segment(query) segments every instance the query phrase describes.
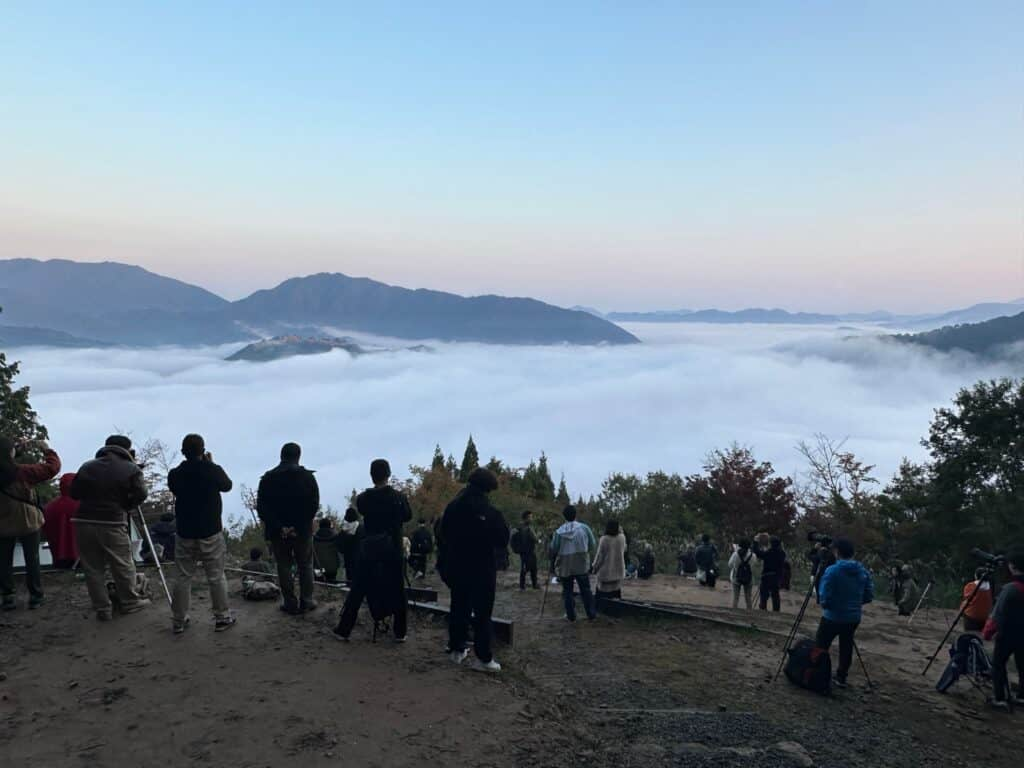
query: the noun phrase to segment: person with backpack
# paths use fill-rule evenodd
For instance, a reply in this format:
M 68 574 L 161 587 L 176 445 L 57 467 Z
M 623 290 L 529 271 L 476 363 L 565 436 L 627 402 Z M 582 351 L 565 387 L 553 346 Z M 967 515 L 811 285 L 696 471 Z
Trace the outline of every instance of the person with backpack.
M 586 616 L 591 620 L 596 618 L 595 602 L 591 589 L 589 578 L 591 567 L 591 555 L 596 551 L 597 543 L 592 530 L 587 524 L 577 521 L 577 511 L 575 506 L 568 505 L 563 510 L 564 524 L 557 529 L 552 538 L 549 549 L 550 555 L 555 559 L 554 570 L 562 587 L 566 618 L 570 622 L 576 622 L 574 585 L 578 585 Z
M 434 538 L 427 524 L 426 519 L 421 518 L 416 529 L 412 535 L 410 545 L 411 552 L 409 562 L 415 578 L 423 579 L 426 574 L 429 557 L 434 551 Z
M 201 563 L 208 584 L 216 632 L 223 632 L 235 625 L 236 620 L 229 610 L 227 581 L 225 575 L 226 544 L 223 532 L 221 495 L 232 490 L 232 481 L 206 450 L 204 439 L 199 434 L 189 434 L 183 439 L 181 451 L 186 460 L 168 472 L 167 485 L 175 500 L 175 519 L 177 530 L 174 552 L 177 571 L 172 600 L 172 632 L 181 635 L 189 625 L 189 611 L 191 600 L 191 584 L 197 563 Z
M 1006 560 L 1011 579 L 1002 589 L 991 615 L 986 623 L 983 635 L 986 641 L 995 640 L 992 658 L 992 679 L 994 695 L 990 705 L 997 709 L 1005 710 L 1010 707 L 1006 697 L 1010 690 L 1008 680 L 1007 665 L 1011 656 L 1015 659 L 1018 675 L 1018 685 L 1014 703 L 1019 706 L 1024 706 L 1024 547 L 1017 547 L 1010 551 Z
M 522 513 L 520 525 L 512 535 L 510 544 L 512 551 L 520 557 L 520 568 L 519 587 L 520 591 L 524 591 L 526 587 L 526 578 L 529 573 L 532 589 L 539 589 L 538 578 L 538 566 L 536 552 L 537 538 L 532 528 L 532 513 L 529 509 Z
M 501 672 L 501 665 L 494 659 L 491 647 L 491 620 L 496 591 L 496 565 L 493 552 L 508 545 L 509 528 L 501 512 L 490 504 L 489 494 L 498 487 L 497 475 L 485 468 L 477 468 L 471 473 L 465 486 L 447 506 L 441 522 L 442 562 L 441 576 L 451 590 L 451 611 L 449 623 L 449 652 L 452 663 L 461 664 L 469 654 L 466 648 L 469 629 L 472 622 L 475 657 L 472 669 L 492 673 Z
M 710 537 L 707 533 L 701 535 L 701 544 L 695 549 L 694 556 L 698 569 L 697 574 L 698 582 L 706 587 L 715 588 L 717 573 L 718 550 L 711 541 Z
M 742 539 L 733 545 L 733 550 L 728 563 L 730 570 L 730 581 L 732 585 L 732 609 L 738 609 L 741 591 L 744 596 L 747 610 L 752 610 L 752 597 L 751 593 L 753 578 L 752 560 L 756 557 L 750 547 L 750 540 Z
M 43 458 L 42 463 L 16 463 L 17 446 L 11 439 L 0 437 L 0 592 L 3 610 L 15 610 L 14 553 L 17 544 L 21 543 L 25 565 L 25 574 L 29 595 L 28 607 L 33 610 L 44 603 L 39 554 L 42 528 L 45 520 L 35 488 L 38 484 L 50 481 L 60 472 L 61 463 L 57 453 L 44 443 L 39 443 Z
M 839 638 L 839 660 L 833 683 L 840 688 L 846 688 L 848 674 L 852 663 L 854 648 L 854 637 L 862 618 L 862 606 L 874 600 L 874 587 L 871 575 L 861 563 L 853 559 L 855 551 L 852 542 L 844 538 L 836 538 L 832 544 L 832 551 L 837 561 L 826 569 L 819 582 L 819 602 L 823 610 L 823 615 L 818 628 L 815 641 L 818 648 L 827 651 L 835 639 Z
M 405 565 L 402 546 L 402 527 L 413 518 L 407 498 L 390 485 L 391 467 L 386 459 L 375 459 L 369 467 L 373 486 L 358 495 L 355 506 L 363 519 L 364 531 L 354 580 L 333 633 L 338 640 L 348 641 L 363 601 L 368 600 L 371 614 L 376 624 L 390 617 L 394 619 L 392 628 L 396 644 L 407 640 L 407 606 L 404 578 Z
M 317 607 L 314 597 L 313 549 L 313 522 L 319 510 L 320 502 L 319 489 L 314 473 L 300 464 L 301 448 L 297 443 L 287 443 L 281 448 L 279 464 L 261 477 L 257 494 L 257 513 L 265 525 L 267 538 L 273 549 L 283 601 L 280 609 L 291 615 L 300 615 Z M 292 572 L 293 565 L 297 571 L 299 583 L 299 596 L 297 600 Z
M 781 539 L 776 536 L 769 537 L 767 533 L 762 533 L 752 546 L 752 550 L 758 559 L 762 560 L 762 570 L 760 584 L 760 592 L 759 607 L 761 611 L 766 611 L 769 598 L 771 598 L 773 612 L 780 612 L 781 608 L 780 588 L 783 569 L 787 556 L 782 547 Z M 767 539 L 768 547 L 764 549 L 764 543 Z
M 359 552 L 363 535 L 363 526 L 358 512 L 354 507 L 349 507 L 346 512 L 337 537 L 338 548 L 344 560 L 345 574 L 346 581 L 350 584 L 354 581 L 357 567 Z

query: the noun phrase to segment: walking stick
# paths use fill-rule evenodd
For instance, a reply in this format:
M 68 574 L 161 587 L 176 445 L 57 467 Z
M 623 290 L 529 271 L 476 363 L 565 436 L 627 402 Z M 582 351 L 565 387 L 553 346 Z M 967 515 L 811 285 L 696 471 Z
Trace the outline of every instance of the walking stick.
M 545 586 L 540 613 L 540 617 L 543 618 L 549 589 L 553 576 L 553 569 L 549 569 L 549 573 L 548 574 L 545 582 Z
M 918 602 L 908 620 L 908 627 L 911 623 L 927 597 L 933 585 L 933 581 L 929 581 Z
M 867 681 L 869 690 L 873 691 L 874 687 L 869 675 L 864 661 L 858 646 L 854 640 L 853 645 L 854 649 L 863 672 Z
M 140 506 L 135 508 L 138 513 L 142 531 L 154 560 L 169 606 L 173 606 L 172 598 L 167 584 L 158 553 L 156 551 Z

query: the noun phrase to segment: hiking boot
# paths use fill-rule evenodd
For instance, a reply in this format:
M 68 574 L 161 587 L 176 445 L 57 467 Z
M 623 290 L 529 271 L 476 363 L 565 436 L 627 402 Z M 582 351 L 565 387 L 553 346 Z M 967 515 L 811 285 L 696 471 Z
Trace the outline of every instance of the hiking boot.
M 846 679 L 835 677 L 832 682 L 833 686 L 840 689 L 846 689 L 849 687 Z
M 394 642 L 398 644 L 403 644 L 407 642 L 407 636 L 403 635 L 403 636 L 394 638 Z
M 311 612 L 317 610 L 318 604 L 314 601 L 310 601 L 306 602 L 300 602 L 299 609 L 299 613 Z
M 487 662 L 483 662 L 478 659 L 474 659 L 471 665 L 472 670 L 495 674 L 501 671 L 501 665 L 493 659 Z
M 294 604 L 290 605 L 286 603 L 280 606 L 280 610 L 292 616 L 301 615 L 302 611 L 298 606 Z
M 190 624 L 190 617 L 186 617 L 183 621 L 174 621 L 172 625 L 172 631 L 174 635 L 180 635 L 184 633 Z
M 139 600 L 126 606 L 121 606 L 121 613 L 126 615 L 138 612 L 148 607 L 151 603 L 150 599 L 146 598 L 140 598 Z
M 340 631 L 339 627 L 336 627 L 332 630 L 332 634 L 335 639 L 341 642 L 351 642 L 348 634 L 344 634 Z
M 14 595 L 4 595 L 2 602 L 2 610 L 7 611 L 11 611 L 16 609 L 17 607 Z
M 96 617 L 97 621 L 106 622 L 112 621 L 113 617 L 112 610 L 107 609 L 105 610 L 100 610 L 96 612 Z
M 468 656 L 468 650 L 464 649 L 462 650 L 452 651 L 449 656 L 451 662 L 457 665 L 461 665 L 465 660 Z
M 1010 706 L 1008 701 L 1004 699 L 990 699 L 988 703 L 990 707 L 996 710 L 1001 711 L 1010 712 Z
M 35 595 L 30 597 L 28 604 L 28 609 L 33 610 L 41 606 L 45 603 L 45 597 L 42 595 Z
M 223 632 L 230 629 L 237 623 L 237 619 L 232 616 L 225 617 L 216 619 L 214 628 L 216 632 Z

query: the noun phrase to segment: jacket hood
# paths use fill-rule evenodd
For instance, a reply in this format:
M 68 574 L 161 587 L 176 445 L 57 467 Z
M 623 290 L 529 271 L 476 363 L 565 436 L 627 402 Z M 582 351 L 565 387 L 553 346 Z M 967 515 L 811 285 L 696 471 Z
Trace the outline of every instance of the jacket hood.
M 557 530 L 557 533 L 562 534 L 568 534 L 574 531 L 579 526 L 584 525 L 578 521 L 567 521 L 560 526 Z
M 59 483 L 60 495 L 66 497 L 70 497 L 71 485 L 77 473 L 65 473 L 60 479 Z
M 285 462 L 283 461 L 272 469 L 267 471 L 265 475 L 280 473 L 284 472 L 301 471 L 313 472 L 315 470 L 310 470 L 296 462 Z
M 838 571 L 842 571 L 850 573 L 856 573 L 865 572 L 865 568 L 859 561 L 853 560 L 839 560 L 831 567 L 836 569 Z
M 319 528 L 314 534 L 314 539 L 322 541 L 329 541 L 334 539 L 337 534 L 336 530 L 332 528 Z
M 129 461 L 134 462 L 134 458 L 129 451 L 119 446 L 104 446 L 98 450 L 94 457 L 97 459 L 101 459 L 107 456 L 110 456 Z

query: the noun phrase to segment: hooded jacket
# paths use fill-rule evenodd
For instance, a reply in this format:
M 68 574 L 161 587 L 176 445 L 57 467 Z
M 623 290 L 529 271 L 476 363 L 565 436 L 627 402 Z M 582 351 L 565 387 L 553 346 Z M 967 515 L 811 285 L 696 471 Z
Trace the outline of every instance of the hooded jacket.
M 110 524 L 126 524 L 128 513 L 144 501 L 148 494 L 142 471 L 135 462 L 129 451 L 119 446 L 106 446 L 97 451 L 96 458 L 82 465 L 72 482 L 70 491 L 72 498 L 81 502 L 75 520 L 85 523 Z
M 175 497 L 175 513 L 177 528 L 177 535 L 184 539 L 205 539 L 222 532 L 222 503 L 221 494 L 232 490 L 232 481 L 218 464 L 199 458 L 191 458 L 184 461 L 178 466 L 170 470 L 167 478 L 168 488 Z
M 44 518 L 39 506 L 35 486 L 50 480 L 58 474 L 62 465 L 58 456 L 54 451 L 47 449 L 44 453 L 43 463 L 33 464 L 15 464 L 16 475 L 14 480 L 0 490 L 0 536 L 19 536 L 33 533 L 41 528 L 44 522 Z
M 451 584 L 478 579 L 487 580 L 493 585 L 496 577 L 495 551 L 506 547 L 511 535 L 503 514 L 492 506 L 486 492 L 472 484 L 465 486 L 447 506 L 441 520 L 441 559 L 446 583 Z
M 257 511 L 266 528 L 267 539 L 279 539 L 283 527 L 293 527 L 299 536 L 308 537 L 312 536 L 312 523 L 319 509 L 320 502 L 318 485 L 313 472 L 295 462 L 283 462 L 264 474 L 259 483 L 257 497 Z
M 839 560 L 824 571 L 819 586 L 819 602 L 823 609 L 824 618 L 832 622 L 845 624 L 860 623 L 862 616 L 862 606 L 874 600 L 874 588 L 871 575 L 860 562 L 853 560 Z
M 320 567 L 330 574 L 336 574 L 340 565 L 339 542 L 339 534 L 333 527 L 319 527 L 313 535 L 313 542 L 315 557 Z
M 556 530 L 550 543 L 550 555 L 556 558 L 555 571 L 559 579 L 588 574 L 591 566 L 591 553 L 596 551 L 597 543 L 593 532 L 589 526 L 579 521 L 568 521 Z
M 60 479 L 60 496 L 49 503 L 44 511 L 45 524 L 42 531 L 48 543 L 53 561 L 75 561 L 79 557 L 74 527 L 71 521 L 77 514 L 79 503 L 70 497 L 71 485 L 75 477 L 74 473 L 66 473 Z
M 985 639 L 991 639 L 993 635 L 998 635 L 997 642 L 1003 644 L 1012 649 L 1024 648 L 1024 575 L 1016 575 L 1001 590 L 990 618 L 985 629 Z

